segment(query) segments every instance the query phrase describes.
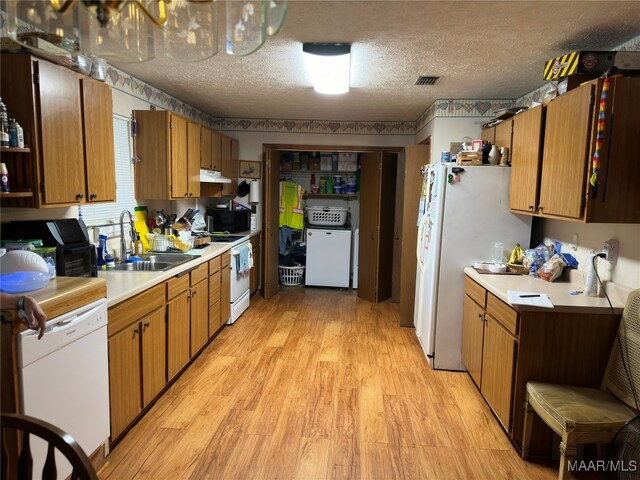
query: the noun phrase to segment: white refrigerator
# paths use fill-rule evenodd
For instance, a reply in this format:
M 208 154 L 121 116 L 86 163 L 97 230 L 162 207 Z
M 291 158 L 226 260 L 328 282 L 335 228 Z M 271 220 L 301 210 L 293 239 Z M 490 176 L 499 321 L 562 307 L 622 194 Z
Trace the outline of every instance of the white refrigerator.
M 531 217 L 511 214 L 509 210 L 509 190 L 510 168 L 497 166 L 471 166 L 459 167 L 453 164 L 434 164 L 423 168 L 423 186 L 421 202 L 416 256 L 418 265 L 417 271 L 414 322 L 416 333 L 429 363 L 433 369 L 465 370 L 461 360 L 464 288 L 464 268 L 473 265 L 474 261 L 491 259 L 494 242 L 501 242 L 505 248 L 505 253 L 519 243 L 525 248 L 529 246 L 531 230 Z M 453 169 L 463 169 L 459 174 Z

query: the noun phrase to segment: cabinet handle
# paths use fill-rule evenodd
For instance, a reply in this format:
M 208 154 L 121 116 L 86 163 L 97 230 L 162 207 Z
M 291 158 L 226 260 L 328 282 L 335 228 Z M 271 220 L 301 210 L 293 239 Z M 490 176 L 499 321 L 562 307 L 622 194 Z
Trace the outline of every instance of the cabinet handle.
M 83 193 L 80 193 L 76 195 L 76 199 L 79 200 L 83 198 L 84 198 L 84 197 Z
M 149 322 L 145 322 L 144 324 L 144 328 L 148 328 L 150 327 L 150 323 Z
M 529 205 L 528 208 L 531 212 L 532 211 L 534 210 L 534 206 L 533 205 Z
M 188 197 L 188 192 L 185 192 L 184 197 Z
M 539 205 L 537 209 L 539 213 L 542 213 L 543 211 L 543 206 Z
M 139 329 L 137 328 L 133 330 L 134 335 L 135 335 L 139 333 Z
M 91 199 L 89 200 L 93 200 L 97 198 L 97 194 L 93 193 L 92 193 L 89 198 Z
M 198 291 L 193 291 L 191 294 L 192 297 L 195 297 L 197 292 Z
M 193 193 L 191 192 L 189 192 L 188 196 L 191 197 L 193 196 Z

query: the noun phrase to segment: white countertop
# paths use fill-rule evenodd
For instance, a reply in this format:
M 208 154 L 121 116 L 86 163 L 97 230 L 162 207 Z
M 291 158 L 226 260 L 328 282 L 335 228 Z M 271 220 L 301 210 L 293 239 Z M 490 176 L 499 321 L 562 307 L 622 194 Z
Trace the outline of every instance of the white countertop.
M 576 271 L 566 273 L 559 279 L 553 282 L 549 282 L 539 278 L 526 275 L 481 274 L 471 267 L 466 267 L 463 272 L 503 301 L 509 304 L 507 296 L 507 290 L 512 290 L 536 293 L 547 294 L 554 306 L 554 311 L 594 313 L 605 313 L 610 312 L 609 304 L 604 295 L 600 297 L 591 297 L 581 293 L 572 296 L 571 292 L 582 291 L 581 278 L 581 273 Z M 606 289 L 616 313 L 622 313 L 627 296 L 631 289 L 611 283 L 606 283 Z M 514 309 L 520 311 L 531 310 L 544 311 L 550 309 L 521 305 L 511 305 Z
M 241 241 L 232 243 L 213 243 L 202 249 L 193 249 L 185 253 L 200 257 L 165 271 L 154 272 L 150 271 L 133 271 L 99 270 L 98 277 L 107 280 L 107 299 L 109 308 L 168 279 L 193 268 L 231 249 L 231 247 Z M 232 235 L 242 235 L 246 237 L 243 241 L 260 234 L 260 230 L 251 232 L 239 232 Z

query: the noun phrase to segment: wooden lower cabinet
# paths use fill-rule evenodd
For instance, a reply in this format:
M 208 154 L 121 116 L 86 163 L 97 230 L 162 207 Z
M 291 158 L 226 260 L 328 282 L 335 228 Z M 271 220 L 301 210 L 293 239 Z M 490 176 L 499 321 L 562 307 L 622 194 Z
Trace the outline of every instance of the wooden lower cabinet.
M 484 308 L 478 305 L 466 294 L 464 300 L 463 334 L 462 343 L 462 361 L 477 386 L 481 387 L 484 331 L 484 325 L 485 321 L 484 312 Z
M 209 339 L 209 324 L 208 279 L 201 281 L 191 288 L 191 303 L 190 307 L 191 329 L 191 356 L 193 356 L 202 349 Z
M 168 379 L 171 380 L 188 362 L 190 358 L 190 316 L 191 298 L 189 290 L 186 290 L 167 302 L 167 367 Z
M 139 331 L 139 323 L 137 322 L 109 338 L 109 352 L 110 392 L 111 434 L 112 439 L 116 438 L 134 419 L 142 410 L 142 406 L 140 398 L 141 386 L 141 370 L 140 361 L 141 357 Z
M 523 404 L 528 380 L 588 387 L 599 387 L 615 337 L 620 317 L 608 314 L 547 310 L 517 311 L 470 278 L 465 276 L 465 287 L 462 356 L 462 360 L 486 401 L 517 447 L 521 446 L 524 411 Z M 552 440 L 552 432 L 539 419 L 535 417 L 532 432 L 531 454 L 548 455 Z
M 516 349 L 516 343 L 514 337 L 495 319 L 490 315 L 486 315 L 483 344 L 481 392 L 506 430 L 510 429 L 512 399 L 513 393 L 513 382 L 514 360 Z
M 250 238 L 251 242 L 253 259 L 253 267 L 250 271 L 250 296 L 258 290 L 260 281 L 260 234 Z
M 114 307 L 109 309 L 108 333 L 111 423 L 111 438 L 116 439 L 165 386 L 167 382 L 165 371 L 166 359 L 166 341 L 165 318 L 164 285 L 158 285 Z

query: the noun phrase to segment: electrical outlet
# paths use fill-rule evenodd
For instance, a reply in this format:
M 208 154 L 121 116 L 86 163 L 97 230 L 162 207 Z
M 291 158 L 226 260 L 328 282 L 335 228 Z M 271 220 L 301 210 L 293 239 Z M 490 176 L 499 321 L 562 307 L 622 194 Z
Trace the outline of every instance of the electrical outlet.
M 602 251 L 605 255 L 605 259 L 612 264 L 616 264 L 619 252 L 619 241 L 615 239 L 611 239 L 604 242 Z

